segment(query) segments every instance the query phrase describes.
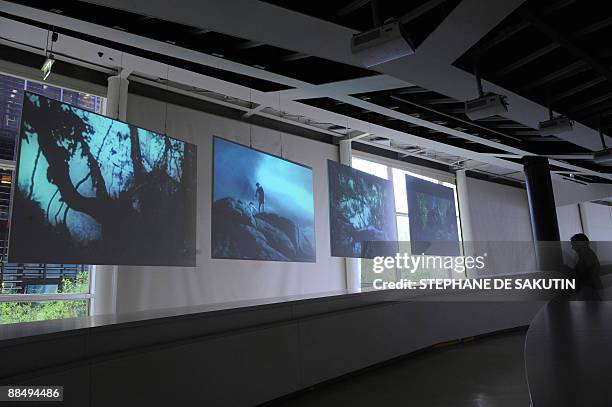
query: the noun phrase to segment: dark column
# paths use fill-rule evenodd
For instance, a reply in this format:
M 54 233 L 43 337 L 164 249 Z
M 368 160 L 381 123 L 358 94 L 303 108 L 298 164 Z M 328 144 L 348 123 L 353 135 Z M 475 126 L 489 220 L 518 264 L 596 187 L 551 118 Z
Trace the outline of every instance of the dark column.
M 524 168 L 531 220 L 532 232 L 534 241 L 559 241 L 560 237 L 554 195 L 550 173 L 550 169 L 548 159 L 544 157 L 532 156 L 523 157 Z
M 523 160 L 531 221 L 533 239 L 535 243 L 536 253 L 540 269 L 548 270 L 556 269 L 562 262 L 560 243 L 543 243 L 547 242 L 558 242 L 560 238 L 556 208 L 548 158 L 533 156 L 526 156 Z

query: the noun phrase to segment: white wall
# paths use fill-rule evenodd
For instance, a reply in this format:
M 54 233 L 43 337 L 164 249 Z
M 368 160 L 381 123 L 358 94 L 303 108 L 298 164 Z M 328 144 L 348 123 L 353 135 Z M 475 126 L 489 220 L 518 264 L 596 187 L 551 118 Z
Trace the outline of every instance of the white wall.
M 473 241 L 532 241 L 532 235 L 527 195 L 524 189 L 494 183 L 472 178 L 467 178 L 467 186 L 469 195 L 472 235 Z
M 562 242 L 568 242 L 572 236 L 578 233 L 583 233 L 583 229 L 579 204 L 569 204 L 571 205 L 557 206 L 557 215 L 560 235 L 560 239 Z M 575 267 L 577 260 L 576 253 L 571 248 L 571 244 L 565 243 L 562 246 L 563 257 L 564 263 L 570 267 Z
M 244 300 L 257 298 L 274 297 L 341 290 L 346 288 L 344 259 L 330 257 L 328 202 L 327 159 L 338 160 L 338 147 L 279 132 L 189 109 L 160 102 L 134 95 L 129 96 L 127 121 L 138 126 L 163 133 L 167 107 L 167 134 L 198 145 L 198 188 L 197 267 L 118 267 L 117 312 L 122 313 L 139 310 Z M 248 145 L 251 137 L 253 147 L 279 156 L 282 148 L 283 157 L 304 164 L 313 168 L 314 186 L 316 238 L 316 263 L 266 262 L 258 261 L 211 259 L 210 230 L 212 166 L 212 138 L 213 134 Z
M 527 194 L 524 189 L 499 184 L 468 177 L 466 183 L 469 205 L 468 209 L 463 208 L 462 212 L 468 210 L 471 229 L 471 238 L 474 243 L 475 252 L 480 255 L 487 253 L 487 269 L 479 275 L 499 275 L 514 274 L 535 270 L 535 254 L 533 248 L 531 226 Z M 466 247 L 470 243 L 465 241 Z
M 578 233 L 583 233 L 582 222 L 581 223 L 579 204 L 569 204 L 571 205 L 557 206 L 557 215 L 561 241 L 569 241 L 572 236 Z
M 338 159 L 338 147 L 267 129 L 174 105 L 170 105 L 135 95 L 129 95 L 127 122 L 163 133 L 165 125 L 170 135 L 198 145 L 198 193 L 197 268 L 137 267 L 120 266 L 117 281 L 117 313 L 141 310 L 284 296 L 327 292 L 346 289 L 346 283 L 344 259 L 330 257 L 327 168 L 326 159 Z M 211 259 L 210 234 L 210 217 L 212 170 L 212 135 L 219 136 L 248 145 L 251 138 L 253 147 L 280 156 L 282 147 L 283 157 L 313 167 L 314 181 L 317 263 L 270 262 Z M 473 241 L 486 243 L 478 248 L 489 255 L 488 263 L 495 274 L 512 274 L 534 270 L 534 261 L 530 220 L 526 190 L 476 179 L 467 178 L 467 189 Z M 495 242 L 514 242 L 502 245 Z
M 553 188 L 555 196 L 555 202 L 557 206 L 562 206 L 601 199 L 607 198 L 612 196 L 612 185 L 608 184 L 591 184 L 585 185 L 571 181 L 557 178 L 553 180 Z
M 580 204 L 580 208 L 584 227 L 584 232 L 593 243 L 592 244 L 598 255 L 600 262 L 605 265 L 612 265 L 612 207 L 604 205 L 587 202 Z
M 580 204 L 583 218 L 585 232 L 591 241 L 612 241 L 612 207 L 604 205 L 587 202 Z

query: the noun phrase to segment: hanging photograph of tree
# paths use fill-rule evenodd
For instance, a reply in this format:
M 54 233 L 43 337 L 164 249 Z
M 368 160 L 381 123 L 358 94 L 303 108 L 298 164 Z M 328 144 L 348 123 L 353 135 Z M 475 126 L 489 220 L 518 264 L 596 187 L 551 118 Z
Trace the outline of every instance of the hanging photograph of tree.
M 459 231 L 455 201 L 455 193 L 452 188 L 415 177 L 406 175 L 406 182 L 407 200 L 409 211 L 409 220 L 410 240 L 412 253 L 445 256 L 456 256 L 460 255 Z
M 10 226 L 9 261 L 23 263 L 32 262 L 125 265 L 195 266 L 196 222 L 196 169 L 197 149 L 194 145 L 74 107 L 27 91 L 23 107 L 16 178 Z
M 360 258 L 371 258 L 377 256 L 392 256 L 396 254 L 398 249 L 393 188 L 392 182 L 338 163 L 334 161 L 328 160 L 328 164 L 330 211 L 330 228 L 331 250 L 332 256 Z

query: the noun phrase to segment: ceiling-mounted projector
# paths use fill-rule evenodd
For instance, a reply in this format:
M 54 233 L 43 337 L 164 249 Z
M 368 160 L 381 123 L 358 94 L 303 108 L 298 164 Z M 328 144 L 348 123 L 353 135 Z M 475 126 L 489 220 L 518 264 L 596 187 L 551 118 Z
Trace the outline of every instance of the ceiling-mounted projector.
M 496 115 L 502 114 L 508 112 L 507 106 L 506 97 L 502 95 L 492 93 L 488 93 L 478 98 L 465 102 L 465 114 L 472 120 L 477 120 Z
M 602 150 L 598 151 L 593 154 L 593 159 L 595 163 L 600 164 L 612 164 L 612 148 L 608 148 L 606 144 L 601 121 L 600 120 L 599 131 L 599 135 L 601 142 L 602 146 Z
M 606 149 L 599 151 L 595 152 L 593 158 L 594 162 L 598 164 L 612 164 L 612 148 L 606 148 Z
M 399 21 L 392 21 L 370 30 L 353 35 L 351 42 L 351 49 L 353 54 L 363 62 L 364 66 L 369 68 L 404 56 L 410 55 L 414 53 L 414 49 L 404 29 Z
M 549 120 L 543 121 L 539 123 L 539 131 L 542 136 L 548 136 L 555 135 L 567 132 L 572 131 L 573 127 L 573 123 L 568 117 L 564 116 L 558 116 L 560 117 L 553 118 Z

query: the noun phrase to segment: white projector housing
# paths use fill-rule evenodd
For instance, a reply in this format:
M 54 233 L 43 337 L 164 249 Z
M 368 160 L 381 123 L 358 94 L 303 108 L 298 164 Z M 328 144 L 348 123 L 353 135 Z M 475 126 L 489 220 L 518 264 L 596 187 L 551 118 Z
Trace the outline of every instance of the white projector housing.
M 505 113 L 509 110 L 507 108 L 506 96 L 490 93 L 489 93 L 481 97 L 465 102 L 465 114 L 472 120 L 477 120 Z
M 353 54 L 363 62 L 364 66 L 370 67 L 384 63 L 405 56 L 414 54 L 414 49 L 402 27 L 399 21 L 392 21 L 374 29 L 353 35 L 351 42 L 351 49 Z
M 559 117 L 544 121 L 539 123 L 539 131 L 542 136 L 548 136 L 555 135 L 567 132 L 572 131 L 573 127 L 573 124 L 571 120 L 565 116 L 559 116 Z
M 612 148 L 608 148 L 603 150 L 595 152 L 593 158 L 594 162 L 598 164 L 612 164 Z

